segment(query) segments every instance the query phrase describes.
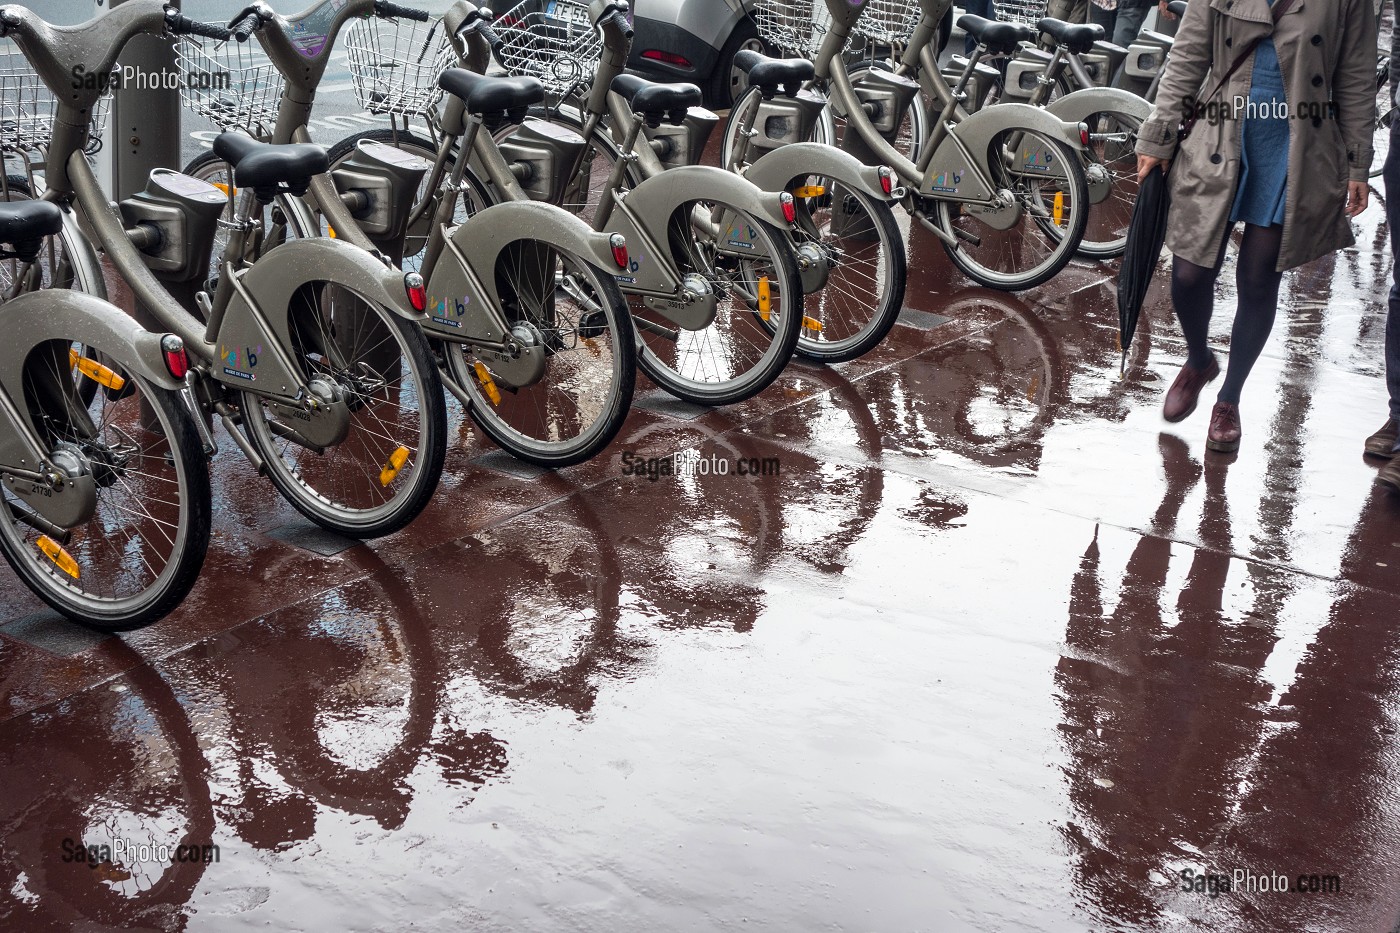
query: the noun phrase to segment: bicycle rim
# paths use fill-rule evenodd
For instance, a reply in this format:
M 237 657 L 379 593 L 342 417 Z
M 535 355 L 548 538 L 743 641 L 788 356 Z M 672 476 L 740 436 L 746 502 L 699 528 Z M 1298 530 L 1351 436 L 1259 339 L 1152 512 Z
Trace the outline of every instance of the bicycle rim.
M 1089 127 L 1090 139 L 1089 149 L 1084 158 L 1085 170 L 1101 172 L 1106 176 L 1107 194 L 1101 201 L 1089 204 L 1084 235 L 1078 250 L 1080 255 L 1096 258 L 1111 258 L 1122 254 L 1126 248 L 1127 234 L 1139 188 L 1135 147 L 1141 120 L 1129 114 L 1106 111 L 1089 114 L 1083 121 Z M 1055 233 L 1051 227 L 1044 227 L 1048 232 Z
M 349 431 L 341 442 L 319 453 L 284 434 L 299 423 L 266 398 L 243 392 L 242 414 L 246 434 L 264 458 L 270 479 L 299 511 L 322 526 L 353 537 L 374 537 L 400 529 L 423 509 L 437 484 L 442 469 L 446 429 L 442 388 L 420 332 L 384 308 L 342 285 L 318 280 L 301 286 L 289 307 L 293 339 L 289 351 L 311 381 L 318 380 L 343 394 L 350 410 Z
M 207 546 L 210 516 L 210 483 L 193 427 L 171 393 L 153 386 L 124 367 L 111 355 L 74 342 L 48 341 L 30 354 L 23 379 L 25 399 L 56 465 L 80 463 L 96 487 L 96 509 L 87 520 L 62 531 L 49 527 L 13 491 L 23 480 L 4 484 L 5 513 L 0 518 L 0 541 L 12 566 L 36 594 L 58 611 L 84 624 L 107 630 L 132 629 L 155 621 L 175 607 L 194 583 Z M 84 405 L 77 385 L 94 373 L 105 383 Z

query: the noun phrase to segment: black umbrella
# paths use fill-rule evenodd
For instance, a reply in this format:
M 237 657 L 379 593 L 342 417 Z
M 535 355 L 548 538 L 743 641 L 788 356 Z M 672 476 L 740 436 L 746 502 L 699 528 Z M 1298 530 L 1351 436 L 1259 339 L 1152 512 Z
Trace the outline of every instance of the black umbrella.
M 1124 367 L 1137 326 L 1142 304 L 1151 281 L 1164 243 L 1170 200 L 1167 179 L 1161 166 L 1155 166 L 1141 183 L 1131 219 L 1118 279 L 1117 298 L 1119 312 L 1120 340 Z

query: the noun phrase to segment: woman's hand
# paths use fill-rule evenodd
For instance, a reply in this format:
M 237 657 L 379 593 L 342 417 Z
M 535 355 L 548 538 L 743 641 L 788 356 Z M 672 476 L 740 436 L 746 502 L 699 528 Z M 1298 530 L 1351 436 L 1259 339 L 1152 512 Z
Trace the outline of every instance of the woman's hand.
M 1369 183 L 1359 181 L 1349 181 L 1346 206 L 1346 215 L 1350 218 L 1355 217 L 1365 210 L 1368 205 L 1369 195 Z
M 1163 173 L 1166 173 L 1170 165 L 1170 160 L 1166 160 L 1141 154 L 1137 154 L 1137 179 L 1140 184 L 1151 171 L 1154 167 L 1161 166 Z

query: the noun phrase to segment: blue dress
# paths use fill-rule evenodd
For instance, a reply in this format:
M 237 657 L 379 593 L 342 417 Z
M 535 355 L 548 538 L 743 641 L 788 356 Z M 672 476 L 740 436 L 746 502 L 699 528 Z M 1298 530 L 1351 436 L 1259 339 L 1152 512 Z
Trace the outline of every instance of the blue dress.
M 1241 128 L 1241 161 L 1240 178 L 1230 220 L 1265 226 L 1283 223 L 1284 217 L 1290 131 L 1285 90 L 1276 50 L 1271 38 L 1266 38 L 1256 46 L 1249 99 L 1251 105 Z

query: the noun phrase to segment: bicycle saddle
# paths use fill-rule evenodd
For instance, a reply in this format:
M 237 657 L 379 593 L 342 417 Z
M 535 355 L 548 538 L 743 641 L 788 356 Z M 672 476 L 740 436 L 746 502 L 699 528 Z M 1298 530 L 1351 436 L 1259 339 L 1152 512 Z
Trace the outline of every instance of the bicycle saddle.
M 461 68 L 450 68 L 440 75 L 439 86 L 447 92 L 463 100 L 469 113 L 484 114 L 509 113 L 513 122 L 519 122 L 530 106 L 542 102 L 545 95 L 544 87 L 538 78 L 530 77 L 510 77 L 481 75 Z
M 628 101 L 633 111 L 644 115 L 649 126 L 658 126 L 663 113 L 673 125 L 678 125 L 684 120 L 688 107 L 700 105 L 702 98 L 701 91 L 696 85 L 687 83 L 667 84 L 651 82 L 631 74 L 620 74 L 612 80 L 610 89 Z
M 241 133 L 223 132 L 213 142 L 213 153 L 233 166 L 234 180 L 239 187 L 252 187 L 260 201 L 270 201 L 276 193 L 278 184 L 285 184 L 290 192 L 297 195 L 304 194 L 311 177 L 329 170 L 329 162 L 326 150 L 320 146 L 309 144 L 273 144 L 263 143 Z
M 802 83 L 813 78 L 815 73 L 814 65 L 808 60 L 799 58 L 783 59 L 770 57 L 753 50 L 745 49 L 735 55 L 733 61 L 735 66 L 747 73 L 751 84 L 758 86 L 765 99 L 771 99 L 780 84 L 786 97 L 795 97 Z
M 25 261 L 32 261 L 36 256 L 42 238 L 58 233 L 62 225 L 62 213 L 54 203 L 38 200 L 23 200 L 25 201 L 0 202 L 0 244 L 12 244 L 18 257 Z
M 967 14 L 959 18 L 956 23 L 992 54 L 1010 54 L 1016 51 L 1020 42 L 1032 40 L 1033 34 L 1025 27 L 1017 23 L 991 21 L 979 16 Z
M 1095 52 L 1104 53 L 1113 56 L 1125 56 L 1129 53 L 1126 48 L 1117 45 L 1107 40 L 1100 40 L 1094 43 L 1093 48 Z
M 1104 29 L 1096 24 L 1073 24 L 1046 16 L 1037 22 L 1037 29 L 1053 38 L 1057 44 L 1065 46 L 1070 53 L 1081 54 L 1091 51 L 1095 42 L 1104 39 Z
M 1184 16 L 1187 8 L 1187 4 L 1186 0 L 1169 0 L 1167 5 L 1169 11 L 1179 18 Z

